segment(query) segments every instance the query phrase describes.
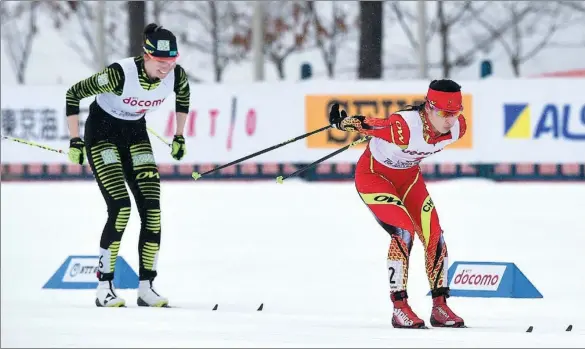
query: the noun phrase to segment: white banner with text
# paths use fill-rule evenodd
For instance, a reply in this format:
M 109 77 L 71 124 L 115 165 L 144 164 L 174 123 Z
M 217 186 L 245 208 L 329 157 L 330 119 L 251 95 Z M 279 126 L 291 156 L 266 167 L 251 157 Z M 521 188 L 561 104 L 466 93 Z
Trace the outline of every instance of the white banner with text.
M 226 163 L 327 125 L 330 105 L 337 102 L 350 114 L 384 117 L 406 105 L 422 102 L 428 86 L 428 81 L 306 81 L 244 84 L 191 84 L 191 104 L 184 132 L 188 153 L 181 162 L 172 159 L 169 147 L 151 134 L 151 140 L 157 162 L 161 164 L 202 163 Z M 464 112 L 468 126 L 467 134 L 455 144 L 423 161 L 428 164 L 437 163 L 585 163 L 585 79 L 537 79 L 461 81 L 464 98 Z M 65 113 L 65 94 L 68 86 L 1 86 L 1 127 L 3 136 L 9 136 L 68 151 L 69 135 Z M 249 160 L 249 162 L 270 163 L 312 162 L 359 138 L 359 135 L 333 130 L 328 130 Z M 67 163 L 68 159 L 64 155 L 3 139 L 1 150 L 1 163 Z M 176 129 L 174 96 L 169 96 L 157 111 L 147 114 L 147 125 L 170 142 Z M 334 157 L 327 162 L 356 162 L 365 148 L 364 143 Z M 83 100 L 81 104 L 80 126 L 82 137 L 89 104 L 95 99 L 91 97 Z

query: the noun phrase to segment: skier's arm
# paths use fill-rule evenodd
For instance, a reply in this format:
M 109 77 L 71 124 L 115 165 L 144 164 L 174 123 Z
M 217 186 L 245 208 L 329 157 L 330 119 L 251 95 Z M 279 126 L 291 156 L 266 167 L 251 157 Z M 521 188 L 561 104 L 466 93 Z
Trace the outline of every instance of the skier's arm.
M 78 82 L 69 88 L 66 93 L 66 114 L 68 118 L 68 125 L 71 138 L 79 137 L 79 109 L 80 101 L 85 98 L 102 93 L 111 92 L 121 95 L 124 84 L 124 75 L 120 64 L 114 63 L 98 73 Z
M 358 132 L 361 134 L 386 140 L 388 142 L 393 143 L 404 149 L 408 146 L 410 139 L 410 131 L 408 125 L 404 119 L 400 114 L 391 114 L 389 118 L 385 119 L 368 117 L 361 115 L 348 116 L 344 110 L 340 111 L 339 104 L 333 104 L 329 114 L 329 121 L 332 126 L 343 131 L 354 132 Z
M 407 123 L 401 115 L 397 114 L 393 114 L 388 118 L 384 119 L 371 117 L 364 117 L 363 124 L 367 125 L 358 132 L 363 134 L 382 139 L 395 144 L 402 148 L 406 148 L 408 146 L 410 139 L 410 130 Z
M 175 70 L 175 83 L 174 87 L 175 97 L 176 129 L 175 135 L 183 135 L 184 128 L 187 116 L 190 106 L 190 87 L 187 75 L 184 69 L 180 65 L 176 65 Z

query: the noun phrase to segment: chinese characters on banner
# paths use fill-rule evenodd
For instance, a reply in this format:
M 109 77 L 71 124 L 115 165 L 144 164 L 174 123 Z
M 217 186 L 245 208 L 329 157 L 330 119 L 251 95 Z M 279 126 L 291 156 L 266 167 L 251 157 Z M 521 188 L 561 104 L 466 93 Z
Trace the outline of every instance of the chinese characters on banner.
M 67 121 L 64 115 L 64 110 L 58 110 L 54 108 L 1 108 L 1 119 L 2 135 L 25 139 L 36 142 L 41 142 L 65 140 L 69 141 L 69 135 Z M 87 114 L 87 109 L 80 110 L 80 131 L 83 135 L 84 128 L 84 124 Z

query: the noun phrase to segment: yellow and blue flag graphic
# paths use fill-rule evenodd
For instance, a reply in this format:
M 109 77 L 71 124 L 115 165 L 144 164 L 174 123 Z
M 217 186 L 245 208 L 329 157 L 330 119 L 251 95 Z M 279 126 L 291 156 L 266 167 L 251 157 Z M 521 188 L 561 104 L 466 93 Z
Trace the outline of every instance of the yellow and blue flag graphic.
M 504 109 L 505 125 L 504 134 L 506 138 L 525 139 L 531 138 L 531 109 L 529 104 L 523 103 L 525 104 L 505 104 Z

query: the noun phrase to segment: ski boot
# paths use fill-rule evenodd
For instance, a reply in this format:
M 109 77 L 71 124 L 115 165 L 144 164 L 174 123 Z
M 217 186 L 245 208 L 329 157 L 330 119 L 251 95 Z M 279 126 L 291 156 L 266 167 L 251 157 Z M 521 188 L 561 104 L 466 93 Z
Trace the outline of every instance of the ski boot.
M 449 296 L 448 292 L 448 288 L 443 287 L 436 290 L 432 291 L 433 303 L 432 314 L 431 312 L 430 322 L 433 327 L 449 327 L 460 328 L 465 327 L 464 320 L 453 312 L 447 304 L 446 300 Z
M 113 284 L 113 280 L 105 280 L 103 281 L 99 281 L 98 284 L 97 293 L 95 301 L 96 306 L 101 307 L 125 307 L 125 300 L 118 296 L 115 291 Z
M 169 307 L 168 303 L 169 303 L 168 299 L 159 295 L 153 288 L 153 279 L 148 280 L 140 280 L 138 292 L 138 296 L 137 301 L 138 306 L 151 307 Z
M 423 320 L 418 317 L 413 311 L 407 301 L 408 297 L 406 291 L 400 291 L 391 293 L 391 301 L 392 299 L 394 310 L 393 308 L 392 324 L 394 328 L 427 328 Z

